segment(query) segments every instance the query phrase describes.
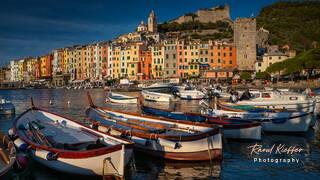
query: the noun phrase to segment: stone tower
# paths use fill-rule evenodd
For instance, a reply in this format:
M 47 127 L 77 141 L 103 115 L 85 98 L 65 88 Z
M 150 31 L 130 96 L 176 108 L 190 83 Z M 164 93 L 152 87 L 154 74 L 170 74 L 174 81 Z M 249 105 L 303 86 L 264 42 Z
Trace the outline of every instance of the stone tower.
M 238 69 L 244 71 L 248 71 L 255 70 L 254 66 L 256 59 L 256 19 L 254 18 L 238 18 L 234 23 L 234 42 L 236 46 L 237 50 L 237 57 Z
M 157 33 L 157 25 L 158 27 L 157 21 L 157 17 L 155 15 L 154 11 L 151 11 L 151 12 L 148 19 L 148 31 L 150 32 Z

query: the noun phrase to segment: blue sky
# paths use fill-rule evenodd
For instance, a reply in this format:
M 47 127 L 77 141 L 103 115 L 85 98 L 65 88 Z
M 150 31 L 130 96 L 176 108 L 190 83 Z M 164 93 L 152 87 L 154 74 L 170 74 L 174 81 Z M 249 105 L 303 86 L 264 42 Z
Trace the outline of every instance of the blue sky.
M 4 65 L 10 60 L 22 57 L 31 56 L 39 56 L 48 53 L 53 49 L 73 45 L 105 40 L 110 40 L 121 34 L 133 31 L 138 23 L 142 20 L 146 21 L 151 10 L 154 10 L 160 22 L 168 21 L 186 13 L 194 12 L 201 8 L 208 8 L 219 5 L 224 5 L 227 1 L 231 6 L 231 15 L 232 19 L 239 17 L 248 17 L 252 14 L 257 15 L 263 6 L 270 5 L 278 0 L 116 0 L 48 0 L 1 0 L 0 13 L 0 66 Z

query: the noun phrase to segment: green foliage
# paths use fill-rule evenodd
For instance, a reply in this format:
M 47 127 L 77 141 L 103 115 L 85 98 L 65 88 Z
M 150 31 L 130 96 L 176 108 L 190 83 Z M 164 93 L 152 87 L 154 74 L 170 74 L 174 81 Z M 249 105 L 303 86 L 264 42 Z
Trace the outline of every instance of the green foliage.
M 315 41 L 319 43 L 320 41 L 320 1 L 304 1 L 302 2 L 277 2 L 272 5 L 264 7 L 260 12 L 260 13 L 257 17 L 257 26 L 258 28 L 262 27 L 270 31 L 269 38 L 269 43 L 275 45 L 283 45 L 288 44 L 290 48 L 298 51 L 299 52 L 313 48 L 311 44 Z
M 214 23 L 210 22 L 206 23 L 203 23 L 197 20 L 195 21 L 190 21 L 181 23 L 173 22 L 170 23 L 166 22 L 158 25 L 158 30 L 163 33 L 167 32 L 182 31 L 199 30 L 212 29 L 216 29 L 220 31 L 227 32 L 232 32 L 232 29 L 228 22 L 220 21 L 218 21 Z
M 256 73 L 256 79 L 270 79 L 270 77 L 271 77 L 269 73 L 265 72 L 260 72 Z
M 283 71 L 284 69 L 284 73 L 289 74 L 299 73 L 303 70 L 305 70 L 309 72 L 315 69 L 320 69 L 320 46 L 319 48 L 311 49 L 302 53 L 300 53 L 297 57 L 288 59 L 284 61 L 272 64 L 272 65 L 268 67 L 266 71 L 270 73 Z
M 242 72 L 240 75 L 240 79 L 243 80 L 250 80 L 251 78 L 251 73 L 249 72 Z

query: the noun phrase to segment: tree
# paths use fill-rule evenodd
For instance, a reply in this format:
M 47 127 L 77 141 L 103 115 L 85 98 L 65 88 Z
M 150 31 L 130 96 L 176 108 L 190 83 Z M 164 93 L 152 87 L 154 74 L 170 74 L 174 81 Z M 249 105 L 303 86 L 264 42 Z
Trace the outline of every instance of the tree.
M 243 80 L 245 80 L 246 81 L 251 79 L 251 73 L 249 72 L 242 72 L 240 75 L 240 79 Z
M 270 74 L 266 72 L 260 72 L 256 73 L 256 79 L 270 79 Z

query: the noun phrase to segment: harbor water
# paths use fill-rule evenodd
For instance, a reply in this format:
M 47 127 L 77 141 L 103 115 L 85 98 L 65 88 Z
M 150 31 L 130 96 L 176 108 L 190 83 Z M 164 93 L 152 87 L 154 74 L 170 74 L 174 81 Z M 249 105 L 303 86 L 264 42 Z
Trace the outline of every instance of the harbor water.
M 314 127 L 309 129 L 308 133 L 300 134 L 263 134 L 261 141 L 232 141 L 224 139 L 223 150 L 223 161 L 219 163 L 210 162 L 182 163 L 162 160 L 142 154 L 136 153 L 131 163 L 126 169 L 125 179 L 223 179 L 281 179 L 285 178 L 292 179 L 319 179 L 320 175 L 320 133 L 319 123 Z M 6 133 L 12 127 L 12 123 L 15 117 L 30 107 L 30 97 L 32 97 L 36 106 L 78 121 L 84 123 L 88 123 L 85 112 L 88 107 L 88 103 L 86 92 L 90 92 L 93 99 L 97 105 L 122 110 L 134 112 L 140 111 L 137 105 L 130 105 L 110 104 L 105 102 L 106 91 L 99 89 L 83 89 L 77 90 L 55 89 L 27 89 L 23 90 L 0 90 L 0 97 L 12 101 L 16 108 L 16 116 L 0 116 L 0 130 Z M 70 179 L 101 179 L 101 177 L 89 177 L 66 174 L 52 170 L 34 161 L 30 160 L 27 171 L 13 179 L 59 180 Z M 167 108 L 176 111 L 194 112 L 199 110 L 198 101 L 187 101 L 183 100 L 171 103 L 162 103 L 146 102 L 147 105 L 162 108 Z M 125 93 L 126 95 L 138 96 L 138 92 Z M 255 147 L 260 147 L 263 152 L 258 151 Z

